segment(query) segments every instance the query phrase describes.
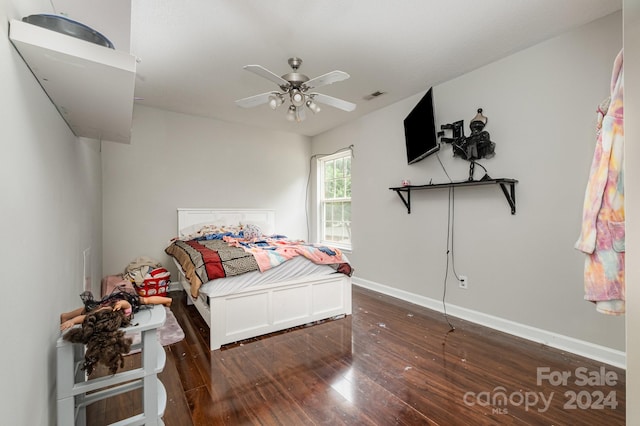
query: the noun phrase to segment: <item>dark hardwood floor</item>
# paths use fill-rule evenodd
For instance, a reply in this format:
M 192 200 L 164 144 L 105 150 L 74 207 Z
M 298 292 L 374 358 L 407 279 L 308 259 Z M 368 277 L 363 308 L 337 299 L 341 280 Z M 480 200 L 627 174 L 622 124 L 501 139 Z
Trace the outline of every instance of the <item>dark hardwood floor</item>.
M 171 292 L 174 302 L 171 308 L 185 332 L 185 340 L 166 347 L 167 363 L 160 377 L 167 391 L 168 399 L 163 422 L 168 426 L 201 425 L 491 425 L 501 424 L 530 425 L 625 425 L 625 370 L 547 347 L 451 317 L 455 329 L 452 333 L 443 315 L 425 308 L 354 286 L 352 316 L 283 332 L 225 347 L 214 352 L 208 351 L 208 328 L 193 307 L 187 307 L 183 292 Z M 88 408 L 87 425 L 107 424 L 141 411 L 139 390 L 96 403 Z M 126 369 L 140 364 L 140 355 L 128 356 Z

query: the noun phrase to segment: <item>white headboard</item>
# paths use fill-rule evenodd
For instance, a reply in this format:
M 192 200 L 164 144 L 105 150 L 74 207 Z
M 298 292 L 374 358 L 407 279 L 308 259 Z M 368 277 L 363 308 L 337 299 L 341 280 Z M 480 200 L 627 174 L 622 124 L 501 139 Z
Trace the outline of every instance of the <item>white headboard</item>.
M 192 208 L 177 208 L 178 226 L 178 236 L 183 237 L 183 230 L 192 229 L 194 225 L 206 225 L 204 224 L 225 225 L 253 224 L 259 226 L 263 233 L 268 235 L 275 233 L 275 213 L 273 210 L 251 209 L 214 209 Z

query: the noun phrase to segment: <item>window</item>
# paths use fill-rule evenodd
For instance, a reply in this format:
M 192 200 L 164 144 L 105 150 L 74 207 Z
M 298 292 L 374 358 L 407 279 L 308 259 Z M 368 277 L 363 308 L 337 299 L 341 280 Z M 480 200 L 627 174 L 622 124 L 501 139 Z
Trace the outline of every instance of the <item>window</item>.
M 347 249 L 351 248 L 351 150 L 320 158 L 318 162 L 319 188 L 319 238 L 321 243 Z

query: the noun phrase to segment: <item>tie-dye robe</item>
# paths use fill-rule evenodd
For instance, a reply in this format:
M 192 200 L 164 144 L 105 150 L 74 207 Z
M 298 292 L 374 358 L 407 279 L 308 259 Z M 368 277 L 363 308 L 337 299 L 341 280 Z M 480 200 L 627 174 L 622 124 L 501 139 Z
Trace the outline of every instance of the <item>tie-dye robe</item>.
M 624 144 L 623 111 L 623 51 L 616 58 L 613 69 L 610 102 L 607 111 L 598 111 L 597 143 L 585 195 L 581 235 L 576 243 L 575 247 L 587 255 L 585 263 L 585 299 L 595 303 L 598 311 L 609 314 L 624 314 L 625 286 L 624 272 L 625 262 L 625 246 L 624 176 L 623 163 Z

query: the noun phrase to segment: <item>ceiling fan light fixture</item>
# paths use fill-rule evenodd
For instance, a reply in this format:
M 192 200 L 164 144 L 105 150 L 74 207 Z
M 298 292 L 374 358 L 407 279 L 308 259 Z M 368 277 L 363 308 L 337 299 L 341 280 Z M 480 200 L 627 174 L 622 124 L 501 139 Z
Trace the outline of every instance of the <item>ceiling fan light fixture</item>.
M 268 103 L 270 108 L 274 110 L 276 110 L 279 106 L 283 104 L 284 100 L 281 94 L 275 93 L 273 93 L 273 94 L 269 96 L 269 100 Z
M 295 107 L 299 107 L 304 105 L 305 101 L 305 95 L 298 89 L 292 89 L 290 93 L 290 96 L 291 102 Z
M 292 105 L 290 106 L 289 107 L 286 116 L 287 120 L 290 121 L 296 121 L 297 116 L 296 111 L 296 107 Z
M 306 106 L 315 114 L 321 111 L 321 109 L 312 99 L 308 99 L 306 103 Z
M 296 122 L 300 123 L 301 122 L 305 120 L 306 116 L 304 108 L 296 108 Z

